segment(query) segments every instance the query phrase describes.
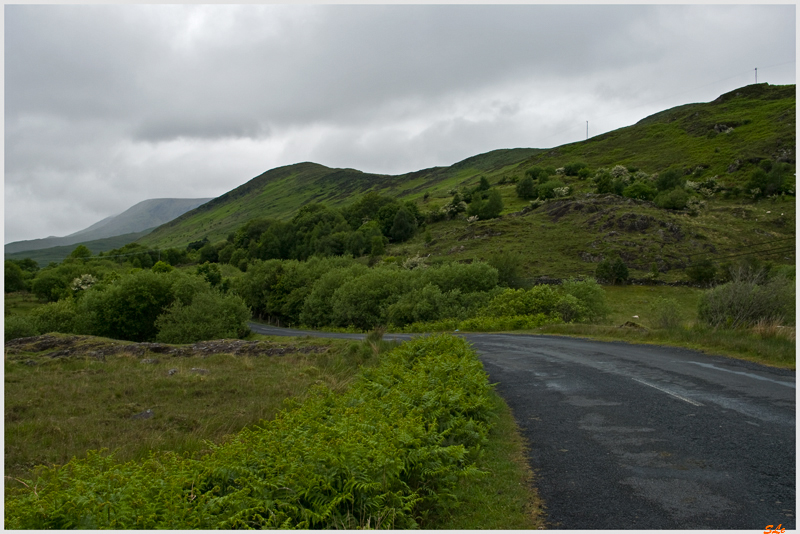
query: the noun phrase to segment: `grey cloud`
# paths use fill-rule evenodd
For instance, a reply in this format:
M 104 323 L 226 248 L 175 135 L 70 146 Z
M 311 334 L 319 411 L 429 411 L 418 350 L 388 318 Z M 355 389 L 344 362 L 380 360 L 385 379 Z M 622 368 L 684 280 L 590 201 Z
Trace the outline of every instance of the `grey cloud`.
M 73 232 L 142 199 L 160 196 L 215 196 L 272 167 L 306 160 L 375 172 L 401 173 L 455 161 L 490 149 L 517 146 L 545 147 L 581 139 L 584 120 L 591 120 L 592 134 L 629 124 L 652 112 L 689 101 L 709 100 L 728 90 L 752 82 L 752 67 L 770 83 L 795 83 L 795 6 L 589 5 L 204 5 L 9 5 L 5 7 L 5 166 L 7 239 L 42 237 L 41 227 L 58 228 L 44 233 Z M 50 226 L 17 226 L 12 219 L 35 213 Z

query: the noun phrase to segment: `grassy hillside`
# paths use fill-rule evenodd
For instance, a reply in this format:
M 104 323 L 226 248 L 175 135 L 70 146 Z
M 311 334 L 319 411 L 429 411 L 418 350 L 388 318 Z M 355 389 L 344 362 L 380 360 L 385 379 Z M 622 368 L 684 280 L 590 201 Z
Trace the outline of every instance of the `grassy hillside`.
M 377 175 L 350 169 L 332 169 L 308 162 L 274 169 L 156 229 L 139 241 L 147 246 L 181 246 L 206 237 L 212 242 L 219 241 L 253 217 L 290 218 L 300 206 L 318 201 L 337 207 L 351 203 L 367 190 L 415 201 L 423 211 L 435 211 L 452 200 L 453 191 L 471 187 L 483 176 L 502 193 L 505 206 L 502 218 L 469 223 L 463 218 L 429 224 L 430 240 L 422 232 L 407 242 L 387 248 L 388 256 L 430 256 L 458 260 L 485 259 L 501 251 L 521 254 L 524 277 L 585 275 L 593 273 L 598 261 L 617 254 L 628 264 L 633 278 L 643 278 L 656 267 L 656 278 L 667 281 L 685 279 L 683 269 L 700 259 L 710 259 L 720 265 L 749 251 L 778 263 L 794 263 L 795 203 L 793 194 L 754 201 L 745 190 L 731 196 L 721 191 L 707 197 L 702 209 L 677 211 L 657 208 L 652 202 L 595 193 L 595 183 L 588 177 L 559 176 L 572 190 L 568 197 L 549 201 L 534 210 L 516 195 L 514 184 L 533 166 L 556 168 L 580 161 L 593 173 L 619 165 L 652 175 L 673 168 L 695 183 L 713 179 L 723 188 L 743 188 L 762 160 L 795 164 L 795 87 L 760 84 L 739 88 L 708 103 L 688 104 L 652 115 L 631 126 L 584 141 L 546 150 L 526 149 L 497 150 L 469 158 L 450 167 L 427 169 L 399 176 Z
M 270 170 L 229 192 L 163 225 L 139 241 L 144 245 L 164 247 L 181 246 L 206 237 L 212 242 L 220 240 L 249 220 L 257 217 L 290 218 L 301 206 L 315 202 L 323 202 L 331 206 L 340 206 L 350 203 L 359 195 L 368 191 L 376 191 L 398 197 L 412 199 L 421 198 L 425 192 L 437 192 L 444 196 L 447 190 L 467 182 L 484 173 L 495 173 L 509 170 L 539 150 L 533 149 L 505 149 L 491 152 L 470 158 L 447 168 L 433 168 L 397 176 L 371 174 L 352 169 L 333 169 L 314 163 L 300 163 Z

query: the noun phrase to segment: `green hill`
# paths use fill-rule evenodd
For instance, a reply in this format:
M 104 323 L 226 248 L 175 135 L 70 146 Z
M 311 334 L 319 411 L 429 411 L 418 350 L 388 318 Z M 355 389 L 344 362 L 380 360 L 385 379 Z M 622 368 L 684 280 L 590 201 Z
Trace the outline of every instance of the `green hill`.
M 229 192 L 161 226 L 138 242 L 146 245 L 163 247 L 182 246 L 207 236 L 211 242 L 225 239 L 227 235 L 252 218 L 265 217 L 288 219 L 302 206 L 314 202 L 323 202 L 332 207 L 348 204 L 360 194 L 371 191 L 409 199 L 421 198 L 425 192 L 438 191 L 444 194 L 447 190 L 484 173 L 495 173 L 510 169 L 539 151 L 535 149 L 503 149 L 472 157 L 448 168 L 433 168 L 396 176 L 372 174 L 352 169 L 333 169 L 314 163 L 300 163 L 270 170 Z
M 434 213 L 452 200 L 454 190 L 466 191 L 484 177 L 501 192 L 505 206 L 501 218 L 469 223 L 464 217 L 427 224 L 427 235 L 421 232 L 407 242 L 388 246 L 387 255 L 405 257 L 417 255 L 458 260 L 487 259 L 501 251 L 521 254 L 525 277 L 591 275 L 600 260 L 619 255 L 632 270 L 631 277 L 643 277 L 655 268 L 663 281 L 684 279 L 683 269 L 703 258 L 719 264 L 749 254 L 781 263 L 794 263 L 795 210 L 794 191 L 766 199 L 754 199 L 745 185 L 756 170 L 776 163 L 794 173 L 796 148 L 795 87 L 760 84 L 739 88 L 708 103 L 687 104 L 652 115 L 632 125 L 580 142 L 549 149 L 501 149 L 472 157 L 449 167 L 437 167 L 397 176 L 370 174 L 351 169 L 331 169 L 311 162 L 274 169 L 160 227 L 138 241 L 146 246 L 181 247 L 204 238 L 217 243 L 255 216 L 288 219 L 304 204 L 321 202 L 335 208 L 349 204 L 368 190 L 417 203 L 423 213 Z M 615 167 L 650 176 L 651 184 L 655 175 L 671 169 L 695 184 L 716 183 L 715 190 L 693 195 L 696 203 L 688 210 L 661 209 L 650 201 L 598 193 L 593 176 Z M 534 166 L 542 167 L 571 188 L 566 198 L 553 199 L 534 209 L 516 196 L 515 185 Z M 558 169 L 578 161 L 587 168 L 584 174 L 568 176 Z

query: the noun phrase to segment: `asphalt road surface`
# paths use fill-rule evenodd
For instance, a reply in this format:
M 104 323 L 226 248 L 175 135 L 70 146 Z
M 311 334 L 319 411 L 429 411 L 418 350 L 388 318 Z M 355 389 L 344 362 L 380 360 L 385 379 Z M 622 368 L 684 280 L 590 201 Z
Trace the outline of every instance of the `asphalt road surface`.
M 492 382 L 510 406 L 530 447 L 529 459 L 551 528 L 580 529 L 754 529 L 762 531 L 768 526 L 796 529 L 796 390 L 795 373 L 683 349 L 561 337 L 496 334 L 465 334 L 480 356 Z M 273 335 L 306 335 L 330 337 L 364 337 L 357 335 L 296 331 L 250 324 L 255 332 Z M 385 338 L 409 339 L 408 335 L 386 334 Z

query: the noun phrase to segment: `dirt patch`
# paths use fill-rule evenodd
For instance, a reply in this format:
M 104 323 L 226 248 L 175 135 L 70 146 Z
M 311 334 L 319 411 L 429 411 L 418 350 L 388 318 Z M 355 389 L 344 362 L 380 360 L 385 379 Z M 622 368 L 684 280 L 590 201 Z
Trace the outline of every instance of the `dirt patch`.
M 215 354 L 227 354 L 245 356 L 272 356 L 296 353 L 321 353 L 327 351 L 327 347 L 315 346 L 300 346 L 281 344 L 264 341 L 224 340 L 203 341 L 189 345 L 171 345 L 159 343 L 137 343 L 106 341 L 90 336 L 61 336 L 44 335 L 10 340 L 5 345 L 6 355 L 13 355 L 24 353 L 39 353 L 50 358 L 81 357 L 89 357 L 102 360 L 110 356 L 124 355 L 144 358 L 153 354 L 177 357 L 208 356 Z

